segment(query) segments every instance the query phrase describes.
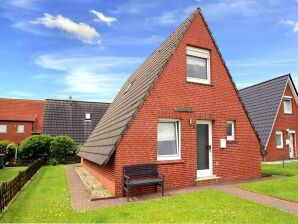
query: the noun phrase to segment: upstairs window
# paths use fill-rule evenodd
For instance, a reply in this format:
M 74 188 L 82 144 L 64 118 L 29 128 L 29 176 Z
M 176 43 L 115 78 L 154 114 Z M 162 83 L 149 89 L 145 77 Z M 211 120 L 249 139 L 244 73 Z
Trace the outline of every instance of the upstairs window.
M 284 113 L 288 114 L 292 114 L 292 98 L 290 97 L 285 97 L 283 101 L 284 105 Z
M 166 119 L 160 119 L 158 123 L 158 160 L 169 160 L 180 159 L 180 136 L 179 138 L 180 133 L 179 126 L 179 122 L 178 120 Z
M 91 120 L 91 114 L 90 113 L 86 113 L 85 116 L 85 120 Z
M 0 133 L 6 133 L 7 131 L 7 125 L 0 125 Z
M 24 125 L 18 125 L 17 128 L 17 133 L 24 133 Z
M 276 131 L 276 147 L 279 149 L 283 148 L 283 132 L 281 131 Z
M 206 50 L 201 49 L 187 46 L 187 81 L 192 82 L 207 84 L 210 84 L 210 52 Z
M 227 121 L 227 140 L 234 140 L 235 138 L 235 134 L 234 121 Z

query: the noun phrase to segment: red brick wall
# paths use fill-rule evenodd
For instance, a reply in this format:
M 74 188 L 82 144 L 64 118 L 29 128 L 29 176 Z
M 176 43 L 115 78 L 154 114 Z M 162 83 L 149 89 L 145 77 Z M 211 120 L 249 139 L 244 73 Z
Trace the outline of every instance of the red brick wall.
M 81 159 L 81 163 L 97 180 L 102 183 L 103 187 L 104 186 L 112 192 L 110 193 L 114 193 L 115 192 L 114 175 L 114 162 L 113 157 L 107 166 L 100 166 L 97 164 L 82 158 Z
M 195 125 L 196 120 L 213 120 L 212 136 L 213 146 L 213 173 L 220 177 L 222 181 L 246 179 L 260 176 L 260 145 L 242 106 L 235 90 L 213 42 L 201 17 L 197 16 L 184 36 L 151 92 L 121 140 L 115 153 L 115 195 L 119 196 L 123 194 L 123 166 L 130 164 L 157 162 L 157 126 L 158 118 L 178 118 L 181 122 L 181 160 L 159 162 L 159 171 L 165 175 L 165 189 L 179 188 L 193 185 L 196 178 L 197 164 L 196 132 Z M 211 79 L 212 83 L 210 86 L 186 82 L 186 45 L 209 49 L 211 53 Z M 228 143 L 225 150 L 220 149 L 220 138 L 226 138 L 226 120 L 235 120 L 235 141 Z M 195 113 L 172 112 L 177 107 L 192 107 Z M 194 125 L 188 125 L 190 117 Z
M 0 124 L 7 124 L 7 133 L 0 133 L 0 140 L 8 140 L 12 142 L 19 143 L 23 140 L 29 136 L 33 134 L 40 134 L 41 132 L 43 119 L 44 107 L 44 101 L 40 100 L 32 100 L 14 99 L 0 98 Z M 17 124 L 25 124 L 25 131 L 23 134 L 17 133 Z M 34 128 L 32 126 L 34 120 Z
M 283 101 L 281 104 L 270 138 L 267 147 L 267 154 L 265 157 L 265 161 L 271 161 L 282 160 L 284 154 L 286 160 L 289 158 L 289 148 L 287 144 L 286 146 L 286 139 L 288 138 L 288 134 L 286 130 L 286 129 L 295 130 L 296 132 L 296 141 L 297 143 L 298 121 L 298 107 L 293 97 L 292 102 L 292 114 L 285 114 L 284 112 L 284 108 Z M 276 131 L 282 131 L 283 133 L 283 148 L 281 149 L 277 149 L 276 144 Z M 292 92 L 289 85 L 286 88 L 284 96 L 293 96 Z M 296 156 L 297 154 L 297 148 L 296 150 Z
M 21 143 L 21 141 L 30 136 L 31 136 L 32 132 L 32 122 L 22 122 L 4 121 L 0 121 L 0 125 L 7 125 L 7 132 L 5 133 L 0 133 L 0 140 L 7 140 L 11 142 L 17 143 Z M 17 133 L 18 124 L 19 125 L 24 125 L 24 133 Z

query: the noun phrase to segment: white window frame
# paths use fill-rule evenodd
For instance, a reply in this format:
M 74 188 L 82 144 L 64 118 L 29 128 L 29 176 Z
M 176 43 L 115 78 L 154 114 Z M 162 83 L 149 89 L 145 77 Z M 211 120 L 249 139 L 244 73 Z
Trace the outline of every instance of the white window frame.
M 91 120 L 91 113 L 85 113 L 85 120 Z
M 7 125 L 3 124 L 0 124 L 0 126 L 4 126 L 5 127 L 5 131 L 0 131 L 0 133 L 7 133 Z
M 210 72 L 210 51 L 198 48 L 187 46 L 186 52 L 187 50 L 187 56 L 191 56 L 206 59 L 207 61 L 207 79 L 202 79 L 190 77 L 187 76 L 187 81 L 196 83 L 207 84 L 211 85 Z M 186 58 L 186 62 L 187 64 L 187 60 Z
M 176 123 L 175 128 L 176 126 L 176 132 L 177 146 L 176 144 L 177 150 L 177 154 L 175 155 L 158 155 L 158 128 L 157 131 L 157 159 L 158 161 L 171 160 L 180 160 L 181 158 L 181 121 L 178 119 L 160 119 L 159 118 L 158 123 Z
M 227 135 L 227 139 L 228 141 L 232 141 L 235 140 L 235 122 L 233 121 L 227 121 L 226 125 L 229 125 L 227 124 L 232 124 L 232 135 L 228 135 L 228 132 Z M 227 130 L 227 126 L 226 126 L 226 130 Z
M 287 114 L 292 114 L 292 97 L 288 96 L 284 96 L 283 103 L 284 109 L 284 113 Z M 290 111 L 286 111 L 285 103 L 286 99 L 288 101 L 290 101 Z
M 282 149 L 283 147 L 283 132 L 281 131 L 276 131 L 275 139 L 276 137 L 277 139 L 277 135 L 280 135 L 281 137 L 281 145 L 277 145 L 277 142 L 276 145 L 277 150 L 278 149 Z
M 25 125 L 23 124 L 21 124 L 17 126 L 17 133 L 23 134 L 25 131 Z M 23 130 L 21 132 L 19 129 L 20 126 L 23 126 Z

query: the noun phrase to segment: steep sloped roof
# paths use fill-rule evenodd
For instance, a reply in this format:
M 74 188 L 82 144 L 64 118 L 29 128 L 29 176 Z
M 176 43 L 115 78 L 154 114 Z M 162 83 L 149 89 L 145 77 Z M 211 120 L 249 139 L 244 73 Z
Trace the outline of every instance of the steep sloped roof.
M 42 134 L 48 134 L 52 136 L 65 135 L 69 136 L 74 139 L 76 143 L 83 144 L 94 129 L 106 111 L 110 104 L 109 103 L 93 102 L 66 100 L 59 100 L 47 99 L 45 104 L 44 121 L 43 119 Z M 85 117 L 85 113 L 90 113 L 91 119 L 86 121 Z
M 278 112 L 279 106 L 285 90 L 290 74 L 272 79 L 243 89 L 239 90 L 240 96 L 250 117 L 261 140 L 263 147 L 267 147 L 267 142 L 270 136 L 271 130 L 274 124 L 275 118 Z
M 166 65 L 171 56 L 195 17 L 199 14 L 202 18 L 206 26 L 214 44 L 219 54 L 223 64 L 228 74 L 234 88 L 237 92 L 236 86 L 231 76 L 224 60 L 220 52 L 209 28 L 199 8 L 198 8 L 162 43 L 128 79 L 125 83 L 109 108 L 84 145 L 79 154 L 81 157 L 101 165 L 105 165 L 107 163 L 114 152 L 123 135 L 139 109 L 142 105 L 156 81 Z M 256 135 L 260 141 L 252 122 L 251 123 Z M 250 121 L 250 119 L 241 100 L 242 105 Z
M 36 100 L 18 99 L 0 98 L 0 121 L 21 121 L 34 122 L 34 129 L 31 131 L 34 133 L 40 133 L 42 128 L 43 115 L 44 111 L 44 106 L 45 102 L 42 100 Z
M 199 12 L 199 10 L 195 10 L 165 41 L 161 44 L 127 80 L 109 108 L 84 145 L 79 154 L 82 157 L 101 165 L 106 164 L 113 153 L 122 136 L 132 120 L 134 116 L 146 98 L 158 77 L 167 63 L 170 57 L 194 18 Z

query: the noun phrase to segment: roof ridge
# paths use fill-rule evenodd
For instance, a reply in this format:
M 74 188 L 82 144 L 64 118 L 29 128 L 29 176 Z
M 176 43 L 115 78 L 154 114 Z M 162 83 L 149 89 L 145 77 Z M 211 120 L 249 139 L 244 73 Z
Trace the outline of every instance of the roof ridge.
M 91 103 L 97 103 L 108 104 L 112 104 L 107 102 L 92 101 L 75 100 L 71 100 L 71 102 L 76 102 Z M 45 99 L 45 101 L 57 101 L 70 102 L 70 100 L 68 99 Z
M 43 102 L 46 100 L 38 99 L 29 99 L 15 98 L 9 98 L 3 97 L 5 98 L 0 98 L 0 100 L 11 100 L 26 101 L 43 101 Z
M 286 74 L 276 77 L 272 78 L 268 80 L 263 81 L 259 83 L 257 83 L 253 85 L 246 87 L 243 88 L 238 90 L 239 92 L 247 89 L 255 87 L 259 85 L 260 85 L 273 81 L 277 79 L 282 78 L 287 76 L 289 77 L 292 75 L 289 73 L 287 74 Z

